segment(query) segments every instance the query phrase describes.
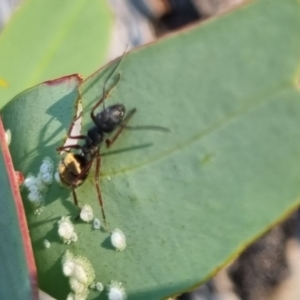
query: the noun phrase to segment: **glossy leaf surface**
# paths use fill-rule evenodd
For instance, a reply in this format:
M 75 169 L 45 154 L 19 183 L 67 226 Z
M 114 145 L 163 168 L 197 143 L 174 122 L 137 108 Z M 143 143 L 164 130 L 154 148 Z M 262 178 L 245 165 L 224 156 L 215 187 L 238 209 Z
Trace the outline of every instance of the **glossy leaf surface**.
M 64 298 L 68 292 L 67 280 L 61 274 L 61 257 L 66 249 L 87 257 L 95 268 L 97 280 L 107 284 L 111 279 L 123 282 L 130 299 L 159 299 L 191 288 L 203 282 L 231 257 L 299 205 L 300 170 L 297 163 L 300 157 L 300 109 L 298 80 L 300 13 L 298 1 L 262 0 L 253 2 L 217 19 L 165 38 L 157 43 L 127 54 L 116 72 L 122 76 L 106 104 L 123 103 L 129 109 L 136 107 L 137 111 L 129 125 L 158 125 L 172 128 L 172 133 L 126 130 L 110 150 L 102 148 L 101 186 L 110 229 L 121 228 L 127 239 L 127 248 L 121 253 L 114 251 L 110 245 L 108 232 L 92 230 L 92 226 L 77 221 L 75 228 L 79 235 L 78 241 L 70 246 L 64 245 L 58 240 L 56 223 L 62 215 L 69 214 L 75 218 L 78 213 L 71 201 L 70 191 L 53 184 L 48 194 L 46 209 L 40 216 L 35 216 L 27 209 L 42 287 L 55 297 Z M 24 172 L 37 172 L 42 158 L 47 155 L 60 160 L 54 149 L 60 145 L 71 121 L 72 105 L 78 96 L 75 89 L 69 90 L 64 83 L 58 86 L 38 86 L 21 94 L 2 111 L 6 126 L 13 131 L 12 150 L 16 165 Z M 92 124 L 89 115 L 90 109 L 102 95 L 103 83 L 109 72 L 101 70 L 85 80 L 80 86 L 84 110 L 84 133 Z M 93 182 L 93 169 L 90 176 L 78 190 L 79 204 L 88 203 L 94 208 L 95 215 L 102 219 Z M 53 243 L 50 251 L 43 249 L 41 241 L 46 237 Z M 25 109 L 25 113 L 19 113 L 20 129 L 9 117 Z M 108 81 L 107 88 L 113 85 L 116 75 Z M 36 110 L 34 116 L 26 112 Z M 54 286 L 50 278 L 56 278 Z M 94 291 L 91 298 L 98 296 Z

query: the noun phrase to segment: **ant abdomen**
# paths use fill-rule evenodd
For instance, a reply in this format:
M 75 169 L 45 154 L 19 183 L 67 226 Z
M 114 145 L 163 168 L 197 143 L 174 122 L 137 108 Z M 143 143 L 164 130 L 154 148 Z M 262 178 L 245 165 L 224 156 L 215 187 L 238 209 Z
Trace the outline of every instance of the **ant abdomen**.
M 66 186 L 70 186 L 75 188 L 83 184 L 83 183 L 86 179 L 89 173 L 89 172 L 82 173 L 82 169 L 83 170 L 89 162 L 85 159 L 85 157 L 79 154 L 69 153 L 68 152 L 60 162 L 58 166 L 58 172 L 61 180 Z

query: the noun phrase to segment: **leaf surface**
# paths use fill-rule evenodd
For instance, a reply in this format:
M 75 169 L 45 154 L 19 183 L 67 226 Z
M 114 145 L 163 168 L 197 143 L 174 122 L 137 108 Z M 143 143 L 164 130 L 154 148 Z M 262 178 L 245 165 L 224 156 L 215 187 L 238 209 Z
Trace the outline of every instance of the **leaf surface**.
M 122 103 L 129 109 L 136 107 L 137 111 L 129 125 L 157 125 L 172 128 L 172 133 L 125 130 L 110 151 L 102 147 L 101 188 L 110 229 L 121 228 L 127 239 L 127 248 L 121 253 L 114 251 L 110 245 L 108 233 L 93 230 L 91 226 L 77 221 L 75 227 L 80 239 L 71 246 L 64 245 L 58 240 L 56 223 L 60 216 L 69 214 L 75 218 L 78 213 L 71 201 L 70 190 L 61 188 L 53 184 L 48 194 L 46 209 L 40 216 L 35 216 L 27 209 L 42 288 L 58 298 L 66 297 L 68 291 L 67 280 L 61 274 L 60 259 L 66 249 L 87 257 L 95 268 L 97 279 L 105 284 L 112 280 L 122 281 L 130 299 L 158 299 L 190 289 L 204 281 L 230 258 L 297 207 L 300 201 L 300 170 L 297 163 L 300 157 L 300 109 L 298 81 L 300 13 L 298 0 L 262 0 L 252 2 L 222 17 L 167 37 L 156 43 L 127 54 L 115 74 L 107 83 L 107 88 L 111 87 L 119 72 L 122 77 L 105 104 Z M 53 100 L 54 87 L 46 87 L 42 97 L 36 93 L 42 86 L 36 87 L 21 94 L 2 111 L 5 124 L 14 131 L 12 149 L 16 165 L 25 173 L 36 172 L 43 156 L 48 155 L 59 160 L 54 148 L 62 144 L 63 132 L 71 122 L 70 105 L 79 96 L 74 89 L 71 95 L 63 83 Z M 103 84 L 110 71 L 105 68 L 86 79 L 80 86 L 84 110 L 84 132 L 93 125 L 88 114 L 102 94 Z M 77 191 L 80 204 L 88 203 L 93 207 L 96 217 L 102 219 L 93 181 L 93 169 L 88 179 Z M 21 129 L 17 128 L 9 116 L 31 105 L 33 110 L 32 97 L 37 105 L 34 115 L 20 114 Z M 51 250 L 47 252 L 39 245 L 46 234 L 53 243 Z M 54 100 L 59 104 L 49 117 L 49 110 Z M 53 284 L 51 276 L 60 279 Z M 61 101 L 66 94 L 68 101 Z M 91 298 L 96 297 L 97 293 L 91 293 Z

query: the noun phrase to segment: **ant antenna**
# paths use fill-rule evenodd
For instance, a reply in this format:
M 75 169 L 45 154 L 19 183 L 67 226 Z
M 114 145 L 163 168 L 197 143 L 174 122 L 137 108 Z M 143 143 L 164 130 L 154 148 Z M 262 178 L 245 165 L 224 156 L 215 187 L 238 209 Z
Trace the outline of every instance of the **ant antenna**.
M 126 53 L 129 46 L 129 45 L 128 43 L 121 57 L 118 62 L 109 74 L 104 83 L 103 88 L 103 92 L 102 97 L 105 98 L 105 95 L 106 85 L 108 81 L 116 70 L 122 61 Z M 103 101 L 103 110 L 105 110 L 105 101 Z

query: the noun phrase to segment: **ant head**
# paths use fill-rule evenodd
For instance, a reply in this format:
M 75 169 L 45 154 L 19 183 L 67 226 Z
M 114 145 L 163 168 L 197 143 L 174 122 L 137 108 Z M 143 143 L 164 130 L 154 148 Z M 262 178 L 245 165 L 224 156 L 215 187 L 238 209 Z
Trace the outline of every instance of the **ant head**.
M 116 125 L 120 124 L 123 119 L 124 116 L 126 111 L 125 106 L 121 104 L 116 104 L 111 106 L 106 109 L 107 111 L 107 115 L 109 116 L 111 123 L 116 124 Z
M 124 105 L 120 104 L 116 104 L 105 108 L 105 110 L 101 112 L 96 115 L 96 119 L 94 122 L 97 128 L 98 132 L 110 133 L 111 132 L 115 130 L 122 122 L 125 115 L 126 110 Z
M 114 104 L 116 105 L 112 105 L 111 107 L 114 111 L 118 112 L 121 116 L 124 116 L 126 110 L 124 105 L 122 104 Z

